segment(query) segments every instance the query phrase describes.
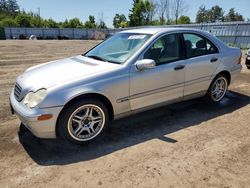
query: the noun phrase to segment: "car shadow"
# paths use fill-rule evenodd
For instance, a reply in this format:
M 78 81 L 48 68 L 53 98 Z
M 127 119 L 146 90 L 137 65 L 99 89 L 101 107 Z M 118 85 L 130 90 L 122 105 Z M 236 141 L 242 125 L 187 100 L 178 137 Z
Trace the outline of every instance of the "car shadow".
M 191 126 L 195 126 L 203 122 L 234 111 L 247 105 L 250 103 L 250 97 L 236 92 L 229 91 L 227 95 L 220 104 L 215 105 L 207 102 L 202 99 L 203 98 L 174 104 L 148 111 L 112 122 L 104 138 L 98 141 L 82 146 L 69 144 L 59 139 L 44 140 L 34 137 L 24 126 L 20 126 L 19 134 L 19 139 L 24 148 L 29 155 L 37 164 L 46 166 L 51 165 L 64 165 L 94 159 L 131 146 L 154 139 L 158 139 L 173 144 L 179 141 L 166 136 L 164 136 L 169 134 Z

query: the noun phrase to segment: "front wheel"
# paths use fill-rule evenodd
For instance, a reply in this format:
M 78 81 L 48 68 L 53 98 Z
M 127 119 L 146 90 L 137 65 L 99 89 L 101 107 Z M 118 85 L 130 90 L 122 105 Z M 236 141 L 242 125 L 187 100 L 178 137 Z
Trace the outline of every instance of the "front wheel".
M 228 80 L 226 76 L 224 75 L 218 75 L 213 81 L 210 86 L 208 91 L 207 96 L 211 102 L 217 103 L 221 101 L 224 97 L 227 91 L 228 87 Z
M 101 136 L 103 133 L 109 120 L 108 111 L 105 105 L 101 102 L 97 100 L 91 99 L 84 99 L 71 105 L 64 109 L 59 118 L 58 123 L 58 131 L 62 137 L 68 141 L 78 144 L 82 144 L 87 143 Z

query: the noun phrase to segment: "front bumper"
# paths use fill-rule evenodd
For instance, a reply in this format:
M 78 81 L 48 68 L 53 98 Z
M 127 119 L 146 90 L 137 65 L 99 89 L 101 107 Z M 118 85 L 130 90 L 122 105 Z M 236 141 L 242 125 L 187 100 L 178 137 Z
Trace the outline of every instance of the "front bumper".
M 42 108 L 36 108 L 30 109 L 28 108 L 20 102 L 17 101 L 14 96 L 13 90 L 10 96 L 10 103 L 12 111 L 17 115 L 20 120 L 36 137 L 43 138 L 56 138 L 56 124 L 58 116 L 63 107 L 63 106 L 47 108 L 40 109 Z M 52 118 L 48 120 L 40 121 L 38 121 L 38 117 L 45 114 L 51 114 Z

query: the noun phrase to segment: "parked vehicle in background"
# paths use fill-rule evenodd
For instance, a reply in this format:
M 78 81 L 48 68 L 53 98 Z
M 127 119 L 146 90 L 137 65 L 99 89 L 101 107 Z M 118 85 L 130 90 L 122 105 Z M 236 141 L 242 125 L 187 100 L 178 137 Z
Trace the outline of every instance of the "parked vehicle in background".
M 65 35 L 61 36 L 56 37 L 59 39 L 57 40 L 69 40 L 71 38 L 69 36 Z
M 31 35 L 29 38 L 29 40 L 37 40 L 37 39 L 36 35 Z
M 246 57 L 246 62 L 245 63 L 248 69 L 250 69 L 250 48 L 247 52 Z
M 26 40 L 27 38 L 27 36 L 23 34 L 20 34 L 19 37 L 20 40 Z
M 35 66 L 28 69 L 17 78 L 15 86 L 10 96 L 11 108 L 19 117 L 22 123 L 36 136 L 42 138 L 53 138 L 60 136 L 69 141 L 80 144 L 91 141 L 101 136 L 110 121 L 139 112 L 172 103 L 205 96 L 212 102 L 219 103 L 225 95 L 229 85 L 241 71 L 241 51 L 237 48 L 231 48 L 212 35 L 207 32 L 199 30 L 175 28 L 146 28 L 124 31 L 116 34 L 82 55 Z

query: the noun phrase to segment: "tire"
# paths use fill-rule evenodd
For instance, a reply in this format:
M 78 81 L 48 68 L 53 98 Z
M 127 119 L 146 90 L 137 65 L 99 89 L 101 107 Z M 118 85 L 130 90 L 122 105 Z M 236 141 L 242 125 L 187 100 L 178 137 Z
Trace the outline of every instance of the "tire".
M 107 108 L 103 103 L 98 100 L 90 98 L 85 99 L 81 100 L 70 105 L 65 108 L 60 114 L 57 124 L 57 130 L 60 136 L 65 140 L 75 144 L 85 144 L 93 141 L 98 139 L 102 137 L 108 124 L 109 120 L 109 116 Z
M 206 96 L 209 101 L 213 103 L 218 103 L 223 99 L 227 92 L 228 88 L 228 79 L 226 75 L 221 74 L 217 76 L 216 76 L 212 82 L 209 88 Z

